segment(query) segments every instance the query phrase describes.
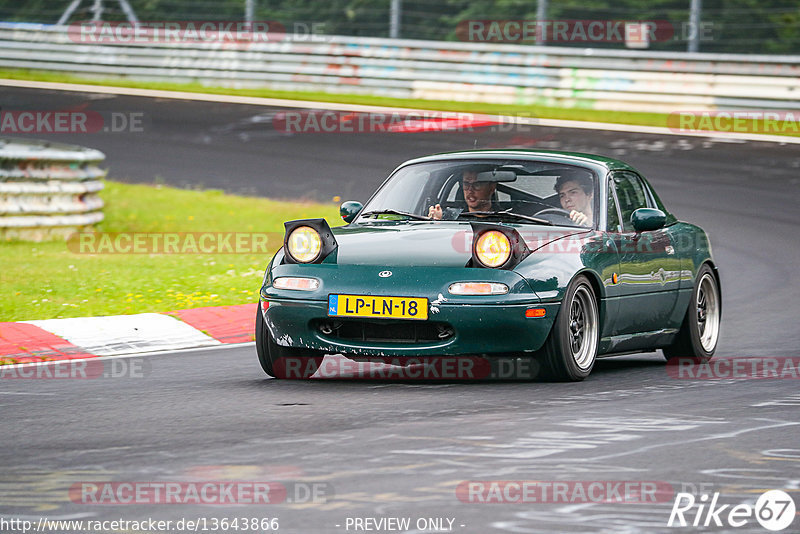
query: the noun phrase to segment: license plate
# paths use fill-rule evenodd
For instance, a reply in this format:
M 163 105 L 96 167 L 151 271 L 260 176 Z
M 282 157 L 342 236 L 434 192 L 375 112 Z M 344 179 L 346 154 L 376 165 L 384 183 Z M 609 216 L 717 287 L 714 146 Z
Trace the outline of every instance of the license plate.
M 383 296 L 345 295 L 329 295 L 328 310 L 328 316 L 367 317 L 389 319 L 399 319 L 428 320 L 428 298 Z

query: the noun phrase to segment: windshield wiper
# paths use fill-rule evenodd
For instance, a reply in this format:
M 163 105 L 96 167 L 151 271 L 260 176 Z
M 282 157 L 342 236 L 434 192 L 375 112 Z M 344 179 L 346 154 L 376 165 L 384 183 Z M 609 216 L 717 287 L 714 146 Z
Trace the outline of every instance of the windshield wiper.
M 429 221 L 432 219 L 428 217 L 416 214 L 393 209 L 385 209 L 381 210 L 376 210 L 363 213 L 360 215 L 363 217 L 375 216 L 385 214 L 397 215 L 404 216 L 417 220 L 422 220 Z
M 555 224 L 548 220 L 521 214 L 512 212 L 507 210 L 502 211 L 464 211 L 458 217 L 471 216 L 481 217 L 486 216 L 492 216 L 505 217 L 532 222 L 539 224 L 546 225 L 555 226 Z

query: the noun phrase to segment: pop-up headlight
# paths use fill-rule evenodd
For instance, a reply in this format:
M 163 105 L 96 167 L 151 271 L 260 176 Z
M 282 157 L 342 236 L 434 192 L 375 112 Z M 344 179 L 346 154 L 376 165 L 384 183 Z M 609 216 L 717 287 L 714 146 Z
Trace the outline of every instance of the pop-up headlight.
M 512 269 L 531 253 L 525 242 L 514 228 L 497 224 L 472 222 L 473 238 L 471 266 L 489 268 Z
M 321 263 L 338 245 L 328 224 L 324 219 L 307 219 L 285 222 L 284 249 L 286 253 L 285 258 L 285 263 Z

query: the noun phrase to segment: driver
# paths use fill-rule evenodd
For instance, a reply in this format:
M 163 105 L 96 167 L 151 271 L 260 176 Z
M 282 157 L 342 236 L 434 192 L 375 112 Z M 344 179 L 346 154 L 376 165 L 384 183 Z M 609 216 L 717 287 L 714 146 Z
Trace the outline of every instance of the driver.
M 563 209 L 569 212 L 570 219 L 577 224 L 584 226 L 593 226 L 593 185 L 592 178 L 587 174 L 577 171 L 569 171 L 562 174 L 557 180 L 554 189 L 558 194 L 561 205 Z
M 467 207 L 469 212 L 486 211 L 493 211 L 492 198 L 496 188 L 496 182 L 482 182 L 478 181 L 478 172 L 475 170 L 465 170 L 462 175 L 461 185 Z M 428 216 L 436 220 L 442 219 L 443 211 L 440 204 L 429 207 Z

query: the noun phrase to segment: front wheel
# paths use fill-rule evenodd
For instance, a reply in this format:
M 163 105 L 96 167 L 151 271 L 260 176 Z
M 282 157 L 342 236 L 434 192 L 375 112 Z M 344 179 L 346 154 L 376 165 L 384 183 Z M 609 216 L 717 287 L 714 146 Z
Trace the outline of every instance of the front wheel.
M 255 332 L 256 348 L 259 362 L 264 372 L 270 377 L 288 379 L 309 379 L 320 366 L 324 356 L 317 353 L 307 354 L 312 351 L 287 347 L 283 347 L 274 342 L 270 334 L 259 305 L 257 309 Z
M 701 362 L 706 362 L 712 358 L 716 349 L 721 321 L 721 297 L 716 277 L 710 267 L 704 264 L 698 272 L 697 279 L 689 306 L 676 339 L 671 345 L 662 349 L 663 354 L 668 361 L 680 357 L 694 358 Z
M 597 358 L 599 339 L 599 317 L 597 300 L 593 289 L 588 279 L 580 274 L 570 283 L 552 329 L 542 350 L 542 368 L 545 378 L 561 381 L 581 381 L 589 375 Z

